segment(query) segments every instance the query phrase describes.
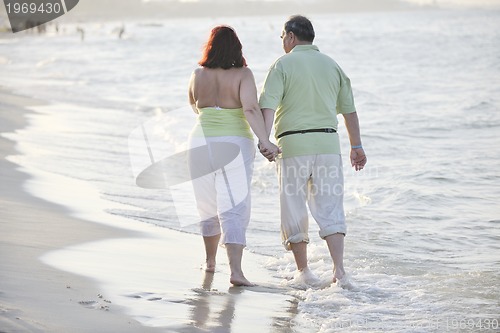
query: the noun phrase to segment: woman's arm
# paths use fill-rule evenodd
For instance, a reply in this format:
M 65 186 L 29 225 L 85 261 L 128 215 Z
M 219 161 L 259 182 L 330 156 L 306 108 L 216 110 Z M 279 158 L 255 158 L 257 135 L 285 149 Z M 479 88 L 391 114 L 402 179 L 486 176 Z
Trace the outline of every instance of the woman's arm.
M 188 95 L 189 103 L 195 113 L 198 113 L 198 111 L 196 107 L 196 103 L 194 91 L 195 87 L 195 83 L 196 71 L 193 71 L 193 72 L 190 79 L 188 89 Z
M 257 98 L 257 92 L 254 78 L 251 70 L 247 68 L 245 70 L 243 78 L 240 85 L 240 98 L 245 116 L 255 134 L 259 140 L 259 146 L 261 150 L 266 149 L 273 153 L 273 158 L 268 160 L 274 160 L 274 156 L 276 156 L 280 149 L 269 141 L 269 135 Z

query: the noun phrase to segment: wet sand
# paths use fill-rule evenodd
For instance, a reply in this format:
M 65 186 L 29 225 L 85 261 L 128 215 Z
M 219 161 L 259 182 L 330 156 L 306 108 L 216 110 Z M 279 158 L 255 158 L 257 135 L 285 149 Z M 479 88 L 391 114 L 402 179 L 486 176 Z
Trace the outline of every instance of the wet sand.
M 291 329 L 297 302 L 279 286 L 279 279 L 275 278 L 263 267 L 265 258 L 245 251 L 243 264 L 247 277 L 260 286 L 244 288 L 231 286 L 229 282 L 229 270 L 224 248 L 219 249 L 217 272 L 206 275 L 200 267 L 204 258 L 202 237 L 129 221 L 123 223 L 124 228 L 116 228 L 116 222 L 106 226 L 105 214 L 85 214 L 95 219 L 81 220 L 69 209 L 33 196 L 25 190 L 27 184 L 34 181 L 33 177 L 8 160 L 8 156 L 18 154 L 15 143 L 0 134 L 0 283 L 0 332 L 197 332 L 217 329 L 228 332 L 287 332 Z M 29 107 L 44 102 L 12 94 L 4 89 L 0 89 L 0 133 L 12 132 L 27 125 L 26 115 L 30 115 Z M 51 189 L 54 185 L 49 178 L 36 178 L 37 186 Z

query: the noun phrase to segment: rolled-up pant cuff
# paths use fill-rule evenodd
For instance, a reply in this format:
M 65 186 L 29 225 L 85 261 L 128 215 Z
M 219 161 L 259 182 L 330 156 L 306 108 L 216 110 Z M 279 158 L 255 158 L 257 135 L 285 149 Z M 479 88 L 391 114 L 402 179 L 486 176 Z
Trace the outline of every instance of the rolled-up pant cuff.
M 329 226 L 320 230 L 319 232 L 319 236 L 323 239 L 328 236 L 339 233 L 342 234 L 344 234 L 344 237 L 347 233 L 347 227 L 344 225 L 333 225 Z
M 284 239 L 283 244 L 286 250 L 290 251 L 291 249 L 290 243 L 300 243 L 302 242 L 309 243 L 309 238 L 307 234 L 304 233 L 300 233 L 289 237 L 285 240 Z

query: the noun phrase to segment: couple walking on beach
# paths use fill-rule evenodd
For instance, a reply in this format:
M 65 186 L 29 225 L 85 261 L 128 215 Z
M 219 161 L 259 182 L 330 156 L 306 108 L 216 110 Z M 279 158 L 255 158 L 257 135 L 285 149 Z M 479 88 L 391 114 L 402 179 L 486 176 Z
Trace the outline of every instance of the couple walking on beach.
M 246 245 L 245 233 L 250 219 L 250 190 L 255 150 L 252 130 L 259 140 L 257 147 L 261 154 L 271 162 L 276 162 L 279 185 L 279 198 L 281 217 L 281 233 L 284 247 L 293 252 L 299 274 L 305 284 L 317 285 L 319 280 L 308 267 L 307 257 L 308 229 L 308 206 L 320 229 L 319 234 L 326 242 L 333 261 L 333 283 L 343 284 L 347 278 L 343 265 L 344 239 L 346 232 L 345 216 L 343 208 L 343 178 L 339 139 L 337 132 L 337 114 L 343 114 L 351 145 L 350 160 L 356 171 L 363 169 L 367 159 L 361 144 L 359 124 L 349 79 L 334 60 L 320 52 L 313 42 L 315 34 L 312 24 L 305 16 L 291 16 L 284 25 L 281 37 L 285 54 L 270 67 L 259 100 L 253 75 L 242 54 L 242 46 L 234 30 L 227 26 L 217 26 L 212 30 L 197 69 L 193 72 L 189 86 L 189 101 L 198 117 L 190 138 L 190 171 L 192 176 L 206 253 L 206 272 L 215 272 L 216 256 L 219 243 L 226 247 L 231 272 L 230 281 L 233 285 L 244 286 L 254 285 L 244 276 L 241 266 L 243 249 Z M 277 146 L 268 140 L 274 124 Z M 200 172 L 200 168 L 207 169 L 207 165 L 213 169 L 211 173 Z M 196 147 L 207 147 L 203 154 Z

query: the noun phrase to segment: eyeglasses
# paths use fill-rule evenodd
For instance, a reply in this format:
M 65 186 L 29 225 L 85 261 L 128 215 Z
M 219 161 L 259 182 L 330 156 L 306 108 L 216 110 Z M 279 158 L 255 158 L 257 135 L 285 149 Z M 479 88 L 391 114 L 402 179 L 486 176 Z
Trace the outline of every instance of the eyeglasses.
M 290 31 L 287 32 L 285 31 L 284 30 L 280 36 L 281 39 L 283 39 L 287 34 L 291 32 L 292 33 L 294 32 L 290 30 Z

